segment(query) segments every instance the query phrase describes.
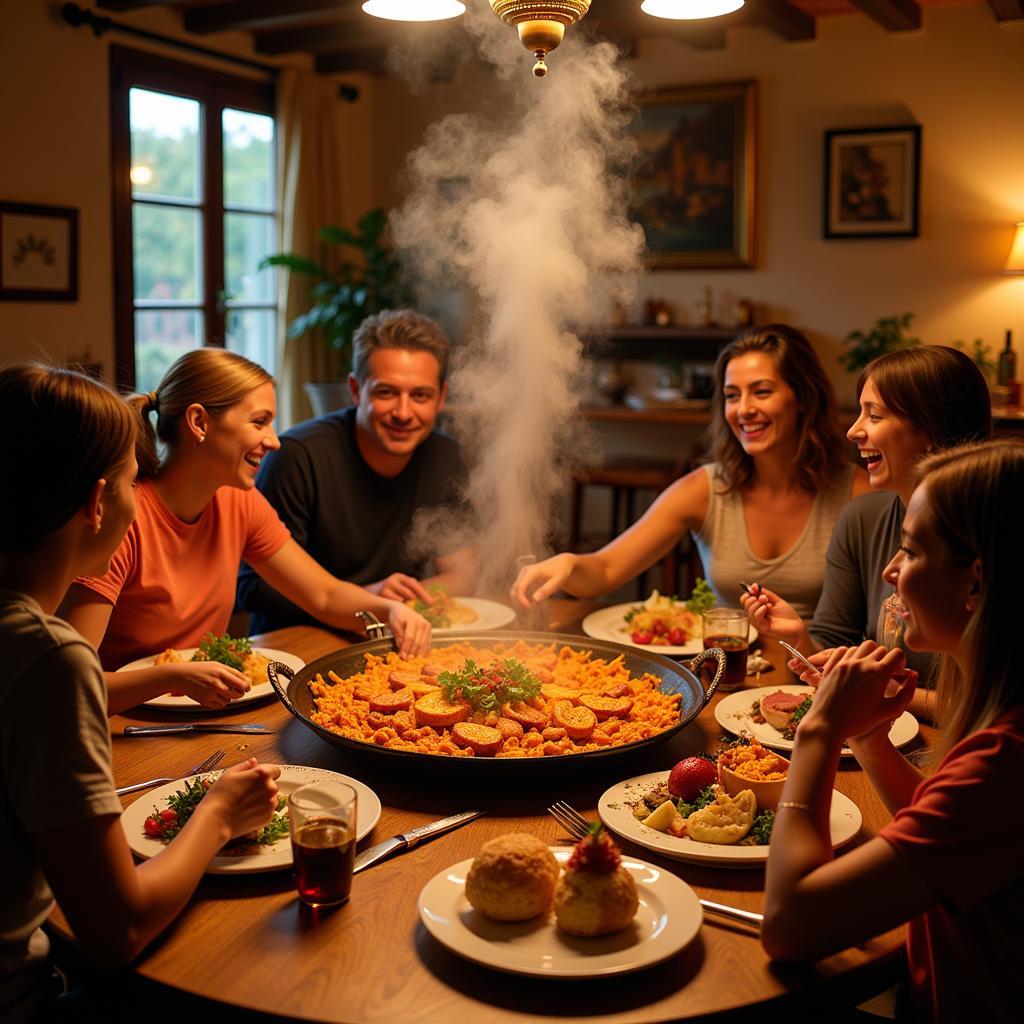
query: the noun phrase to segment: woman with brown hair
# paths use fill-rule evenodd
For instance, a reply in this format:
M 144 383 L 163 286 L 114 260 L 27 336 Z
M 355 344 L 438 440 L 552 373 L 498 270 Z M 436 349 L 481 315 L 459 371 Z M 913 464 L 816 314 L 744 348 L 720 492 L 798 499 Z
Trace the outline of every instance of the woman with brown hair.
M 991 409 L 987 384 L 972 360 L 961 351 L 943 346 L 924 346 L 892 352 L 873 361 L 863 370 L 857 385 L 860 414 L 847 435 L 858 447 L 867 469 L 873 493 L 859 498 L 844 509 L 828 551 L 822 595 L 808 627 L 804 620 L 809 619 L 781 587 L 765 588 L 757 578 L 756 595 L 741 599 L 758 631 L 788 642 L 809 656 L 823 648 L 858 644 L 865 638 L 892 643 L 899 630 L 885 622 L 892 618 L 885 601 L 893 591 L 881 572 L 898 547 L 903 518 L 916 477 L 917 464 L 927 453 L 986 438 L 991 434 Z M 925 678 L 932 662 L 927 655 L 909 655 L 913 667 Z M 810 660 L 824 665 L 824 652 Z
M 389 623 L 404 654 L 420 653 L 430 645 L 430 624 L 400 602 L 383 598 L 330 575 L 296 544 L 272 507 L 253 485 L 263 456 L 280 445 L 272 425 L 276 408 L 273 380 L 259 365 L 224 349 L 204 348 L 186 353 L 173 364 L 154 393 L 128 399 L 144 420 L 138 447 L 138 514 L 105 575 L 78 579 L 62 606 L 67 619 L 97 646 L 107 674 L 112 714 L 172 690 L 186 693 L 208 707 L 220 707 L 249 688 L 247 679 L 230 667 L 211 662 L 167 664 L 125 673 L 111 671 L 141 656 L 198 644 L 207 632 L 225 632 L 232 612 L 239 564 L 244 559 L 273 587 L 321 621 L 346 630 L 361 630 L 355 611 L 371 611 Z M 157 439 L 167 454 L 158 458 Z
M 937 699 L 939 730 L 931 774 L 922 774 L 888 739 L 890 725 L 912 698 L 914 673 L 903 675 L 904 653 L 867 640 L 855 648 L 838 648 L 830 654 L 813 705 L 797 729 L 791 767 L 777 812 L 768 859 L 762 943 L 772 958 L 813 961 L 908 921 L 907 952 L 914 1021 L 1017 1021 L 1024 992 L 1020 969 L 1024 946 L 1024 832 L 1017 819 L 1020 779 L 1024 771 L 1024 681 L 1014 641 L 1020 618 L 1016 597 L 1024 570 L 1018 511 L 1024 506 L 1024 446 L 1015 441 L 994 441 L 933 454 L 920 466 L 920 483 L 909 497 L 899 548 L 883 572 L 901 602 L 907 647 L 941 654 Z M 828 829 L 829 805 L 841 748 L 846 740 L 894 817 L 875 838 L 835 859 Z
M 562 553 L 522 570 L 512 589 L 513 597 L 525 607 L 548 598 L 561 587 L 579 598 L 606 594 L 662 558 L 687 530 L 692 531 L 701 553 L 706 578 L 722 604 L 735 605 L 740 593 L 740 579 L 762 579 L 795 596 L 800 606 L 810 611 L 818 601 L 825 550 L 842 506 L 853 496 L 867 491 L 867 477 L 846 461 L 832 386 L 806 337 L 790 326 L 774 325 L 752 329 L 735 338 L 718 356 L 710 438 L 714 462 L 690 473 L 667 488 L 638 522 L 595 554 Z
M 227 770 L 212 786 L 186 826 L 165 851 L 140 866 L 134 865 L 120 821 L 121 803 L 114 790 L 104 682 L 96 651 L 55 610 L 77 574 L 104 574 L 135 513 L 135 418 L 120 398 L 103 384 L 77 373 L 34 363 L 0 368 L 0 424 L 6 437 L 31 437 L 31 444 L 11 445 L 5 456 L 5 469 L 18 484 L 18 495 L 0 502 L 0 702 L 0 869 L 5 895 L 0 904 L 0 1017 L 4 1020 L 50 1020 L 52 1007 L 41 1007 L 49 977 L 47 937 L 41 928 L 58 899 L 82 951 L 105 966 L 127 964 L 176 917 L 191 895 L 211 859 L 229 839 L 265 825 L 276 807 L 278 767 L 247 760 Z

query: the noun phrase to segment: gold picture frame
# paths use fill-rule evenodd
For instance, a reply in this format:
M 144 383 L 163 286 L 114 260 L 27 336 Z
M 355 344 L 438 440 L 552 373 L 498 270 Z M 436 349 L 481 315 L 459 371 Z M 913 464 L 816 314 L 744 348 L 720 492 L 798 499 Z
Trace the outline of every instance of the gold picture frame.
M 749 269 L 755 266 L 757 109 L 757 83 L 753 80 L 661 89 L 641 100 L 640 113 L 632 128 L 642 153 L 631 212 L 634 220 L 644 226 L 650 269 Z

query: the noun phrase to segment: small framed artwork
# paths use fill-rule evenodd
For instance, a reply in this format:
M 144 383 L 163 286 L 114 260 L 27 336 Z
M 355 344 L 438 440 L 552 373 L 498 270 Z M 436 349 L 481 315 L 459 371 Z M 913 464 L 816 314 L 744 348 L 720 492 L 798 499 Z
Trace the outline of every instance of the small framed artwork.
M 825 185 L 824 238 L 841 238 L 918 237 L 919 183 L 921 129 L 919 125 L 850 130 L 833 130 L 825 132 Z
M 641 100 L 640 114 L 631 128 L 642 152 L 631 216 L 645 228 L 649 266 L 655 269 L 751 268 L 754 264 L 756 121 L 757 82 L 744 81 L 658 90 L 656 94 Z
M 77 209 L 0 201 L 0 300 L 17 301 L 76 301 L 78 297 L 78 213 Z

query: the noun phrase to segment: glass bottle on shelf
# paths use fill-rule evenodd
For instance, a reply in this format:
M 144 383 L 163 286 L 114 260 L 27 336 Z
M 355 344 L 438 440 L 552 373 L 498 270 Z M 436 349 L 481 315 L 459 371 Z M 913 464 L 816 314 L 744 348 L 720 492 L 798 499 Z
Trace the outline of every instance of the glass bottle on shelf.
M 1005 333 L 1005 346 L 998 359 L 997 381 L 999 385 L 1007 386 L 1009 381 L 1016 378 L 1016 356 L 1012 346 L 1012 331 L 1007 329 Z

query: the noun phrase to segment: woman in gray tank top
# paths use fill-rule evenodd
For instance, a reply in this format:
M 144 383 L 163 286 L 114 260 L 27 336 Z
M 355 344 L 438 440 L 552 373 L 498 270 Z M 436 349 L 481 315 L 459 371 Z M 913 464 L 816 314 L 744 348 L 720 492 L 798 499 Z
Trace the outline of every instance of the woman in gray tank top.
M 744 596 L 742 602 L 758 632 L 788 642 L 822 666 L 833 647 L 858 645 L 865 637 L 893 647 L 900 643 L 898 620 L 887 605 L 894 588 L 882 578 L 883 571 L 899 547 L 906 505 L 917 481 L 917 464 L 925 454 L 991 436 L 991 409 L 987 384 L 974 362 L 962 352 L 945 346 L 924 346 L 892 352 L 871 362 L 861 374 L 857 386 L 860 414 L 847 435 L 857 446 L 868 470 L 872 492 L 851 502 L 842 512 L 828 549 L 822 594 L 810 623 L 782 589 L 755 586 L 756 596 Z M 925 682 L 931 673 L 932 656 L 907 651 L 908 663 Z
M 524 607 L 544 600 L 561 588 L 578 597 L 606 595 L 662 558 L 688 529 L 693 532 L 700 548 L 706 576 L 721 604 L 738 605 L 740 579 L 767 579 L 785 592 L 797 594 L 809 613 L 820 593 L 825 550 L 839 511 L 851 496 L 868 491 L 866 474 L 849 466 L 837 416 L 833 388 L 813 348 L 801 332 L 784 325 L 772 325 L 743 332 L 719 354 L 715 369 L 716 383 L 709 436 L 714 462 L 691 472 L 665 490 L 637 524 L 593 554 L 562 553 L 522 570 L 512 589 L 512 597 Z

